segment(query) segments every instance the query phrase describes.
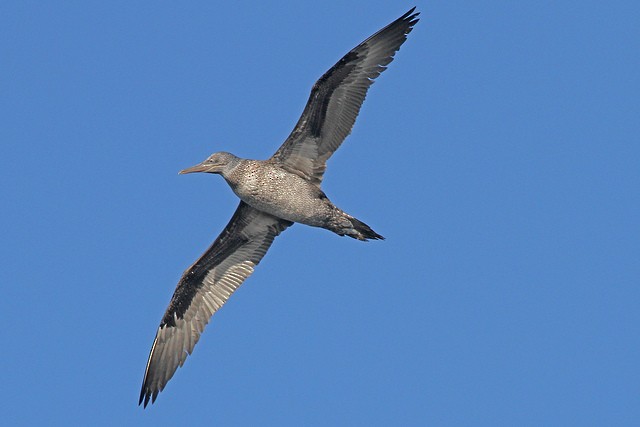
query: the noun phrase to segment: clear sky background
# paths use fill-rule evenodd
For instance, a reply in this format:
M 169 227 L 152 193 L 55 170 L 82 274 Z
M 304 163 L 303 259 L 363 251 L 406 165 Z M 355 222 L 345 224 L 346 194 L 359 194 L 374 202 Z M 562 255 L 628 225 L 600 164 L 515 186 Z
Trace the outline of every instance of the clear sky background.
M 323 188 L 336 204 L 387 237 L 387 241 L 364 243 L 298 224 L 281 234 L 255 273 L 214 318 L 193 353 L 152 407 L 136 406 L 146 361 L 157 326 L 181 274 L 209 245 L 229 220 L 238 202 L 220 176 L 176 174 L 221 149 L 249 158 L 267 158 L 279 147 L 299 117 L 313 82 L 346 52 L 415 4 L 396 1 L 326 1 L 257 2 L 3 1 L 0 5 L 0 246 L 3 325 L 0 371 L 0 421 L 10 426 L 241 425 L 638 426 L 640 411 L 640 8 L 638 1 L 419 1 L 420 21 L 388 70 L 374 83 L 352 134 L 330 162 Z

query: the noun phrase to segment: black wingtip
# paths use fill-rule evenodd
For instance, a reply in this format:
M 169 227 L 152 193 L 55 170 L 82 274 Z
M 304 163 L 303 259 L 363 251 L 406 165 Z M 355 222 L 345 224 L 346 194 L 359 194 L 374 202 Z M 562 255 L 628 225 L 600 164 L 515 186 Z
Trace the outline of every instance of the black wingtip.
M 146 378 L 144 383 L 143 383 L 139 398 L 138 406 L 143 405 L 143 408 L 146 408 L 149 402 L 154 403 L 158 395 L 158 391 L 153 392 L 147 387 Z
M 420 11 L 413 13 L 416 9 L 415 5 L 413 8 L 412 8 L 399 18 L 398 19 L 397 21 L 406 21 L 408 22 L 410 27 L 413 27 L 419 20 Z
M 139 402 L 139 406 L 142 405 L 144 410 L 148 405 L 149 403 L 153 404 L 155 402 L 157 395 L 144 394 L 144 395 L 140 397 Z
M 410 15 L 415 11 L 416 7 L 417 6 L 413 6 L 412 8 L 403 15 L 403 19 L 404 18 Z M 419 15 L 419 12 L 418 13 Z
M 416 11 L 416 6 L 414 6 L 399 18 L 400 19 L 405 19 L 409 17 L 414 18 L 421 14 L 420 13 L 419 11 L 414 13 L 415 9 Z
M 151 391 L 146 388 L 146 384 L 143 384 L 143 387 L 140 394 L 138 406 L 143 405 L 143 408 L 146 408 L 149 403 L 153 404 L 155 401 L 158 395 L 160 390 Z
M 142 405 L 144 400 L 144 403 L 143 408 L 146 408 L 149 401 L 149 397 L 148 396 L 145 392 L 143 387 L 140 394 L 138 406 Z

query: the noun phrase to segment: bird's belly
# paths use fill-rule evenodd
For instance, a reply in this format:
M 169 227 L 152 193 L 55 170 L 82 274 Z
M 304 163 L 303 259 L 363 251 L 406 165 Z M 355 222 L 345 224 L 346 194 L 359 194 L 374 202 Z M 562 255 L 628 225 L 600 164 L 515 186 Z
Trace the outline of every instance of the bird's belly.
M 317 214 L 317 209 L 314 209 L 314 203 L 310 203 L 303 205 L 298 204 L 292 205 L 287 203 L 289 200 L 267 199 L 260 197 L 244 197 L 243 200 L 252 207 L 280 218 L 295 222 L 301 223 L 314 226 L 321 226 L 325 222 L 321 220 L 322 216 Z
M 313 226 L 322 226 L 330 213 L 330 203 L 319 189 L 298 176 L 278 170 L 267 171 L 263 176 L 255 176 L 249 179 L 245 178 L 244 182 L 233 189 L 240 199 L 252 207 L 280 218 Z

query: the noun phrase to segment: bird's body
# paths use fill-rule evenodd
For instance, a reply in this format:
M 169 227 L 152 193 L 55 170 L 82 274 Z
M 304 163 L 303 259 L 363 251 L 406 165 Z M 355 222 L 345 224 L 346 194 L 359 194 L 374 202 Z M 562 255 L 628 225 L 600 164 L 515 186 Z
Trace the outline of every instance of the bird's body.
M 263 257 L 277 235 L 295 222 L 325 229 L 360 240 L 384 239 L 366 224 L 336 207 L 320 188 L 327 161 L 350 133 L 368 89 L 378 75 L 384 71 L 418 20 L 414 8 L 370 37 L 345 55 L 316 82 L 300 119 L 287 139 L 271 158 L 266 160 L 243 159 L 226 152 L 215 153 L 201 163 L 185 170 L 180 173 L 204 172 L 222 175 L 241 201 L 229 223 L 210 247 L 182 276 L 159 326 L 148 360 L 139 401 L 145 406 L 156 397 L 193 349 L 210 318 L 254 270 Z
M 332 205 L 318 186 L 314 185 L 298 175 L 287 171 L 275 162 L 254 160 L 240 160 L 239 164 L 229 173 L 223 176 L 237 196 L 246 203 L 255 208 L 280 218 L 312 226 L 323 227 L 322 220 L 330 214 Z
M 299 175 L 284 168 L 280 161 L 271 159 L 263 161 L 239 158 L 230 153 L 223 152 L 212 155 L 219 162 L 225 162 L 218 173 L 222 175 L 236 195 L 244 202 L 254 208 L 278 218 L 311 226 L 324 228 L 341 235 L 346 235 L 361 240 L 383 238 L 361 222 L 336 207 L 327 197 L 318 184 L 313 183 Z M 200 164 L 181 172 L 186 173 L 202 171 Z

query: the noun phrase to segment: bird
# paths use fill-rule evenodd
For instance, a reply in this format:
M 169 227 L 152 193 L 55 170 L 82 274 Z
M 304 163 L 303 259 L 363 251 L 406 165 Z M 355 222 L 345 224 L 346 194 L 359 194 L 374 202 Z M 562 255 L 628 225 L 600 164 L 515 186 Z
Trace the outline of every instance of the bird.
M 147 362 L 138 404 L 153 403 L 177 370 L 192 352 L 210 318 L 221 308 L 233 293 L 255 269 L 277 236 L 294 223 L 327 229 L 341 236 L 346 236 L 363 241 L 385 239 L 367 225 L 334 205 L 320 188 L 327 161 L 350 133 L 371 84 L 387 67 L 419 19 L 414 7 L 348 52 L 314 84 L 303 112 L 291 133 L 272 157 L 266 160 L 243 159 L 227 152 L 214 153 L 202 162 L 179 172 L 185 174 L 201 172 L 221 175 L 241 201 L 230 221 L 204 254 L 183 273 L 159 325 Z

